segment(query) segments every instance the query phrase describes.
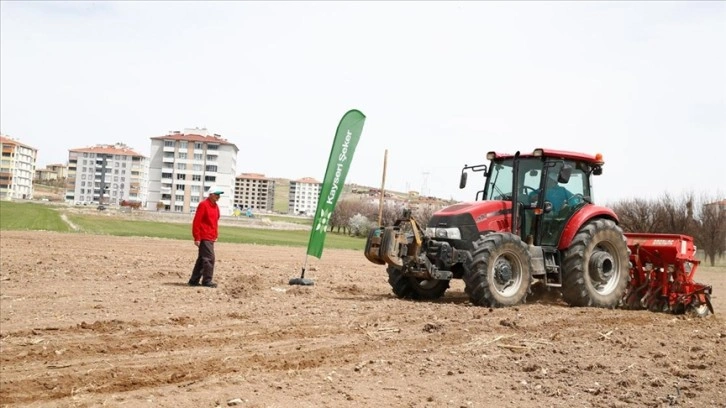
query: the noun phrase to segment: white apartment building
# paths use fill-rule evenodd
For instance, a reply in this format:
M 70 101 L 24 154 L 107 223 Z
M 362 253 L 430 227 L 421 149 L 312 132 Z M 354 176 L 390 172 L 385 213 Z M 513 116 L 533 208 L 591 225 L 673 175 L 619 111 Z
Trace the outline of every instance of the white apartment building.
M 31 199 L 33 196 L 33 182 L 37 158 L 37 149 L 24 144 L 16 140 L 4 135 L 0 135 L 0 149 L 2 156 L 0 162 L 0 199 Z
M 255 211 L 272 212 L 275 193 L 275 180 L 265 177 L 264 174 L 254 173 L 242 173 L 236 177 L 235 183 L 234 200 L 235 207 L 241 210 L 249 209 Z
M 181 131 L 170 131 L 168 135 L 151 138 L 148 199 L 145 208 L 152 210 L 161 210 L 182 213 L 193 213 L 201 201 L 205 199 L 207 190 L 214 185 L 221 187 L 225 192 L 218 202 L 222 215 L 232 215 L 236 162 L 238 147 L 217 134 L 212 134 L 203 128 L 194 128 Z
M 290 181 L 289 207 L 294 215 L 303 215 L 314 216 L 317 208 L 318 200 L 322 186 L 322 184 L 313 178 L 306 177 L 298 180 Z
M 146 192 L 148 181 L 148 159 L 120 142 L 114 145 L 99 145 L 69 150 L 68 169 L 68 175 L 66 181 L 66 202 L 80 204 L 119 204 L 123 201 L 131 201 L 142 202 L 146 201 Z

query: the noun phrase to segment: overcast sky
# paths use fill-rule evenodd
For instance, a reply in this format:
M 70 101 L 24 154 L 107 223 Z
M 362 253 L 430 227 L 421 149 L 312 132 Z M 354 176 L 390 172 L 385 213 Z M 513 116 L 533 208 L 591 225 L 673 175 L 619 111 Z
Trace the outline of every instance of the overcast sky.
M 38 149 L 39 165 L 67 162 L 68 149 L 121 142 L 148 156 L 152 137 L 191 127 L 205 127 L 240 147 L 236 172 L 256 172 L 272 177 L 322 179 L 338 120 L 349 109 L 359 109 L 368 117 L 346 182 L 380 187 L 385 153 L 388 149 L 386 188 L 461 200 L 471 200 L 482 179 L 471 177 L 467 190 L 457 189 L 462 165 L 484 163 L 486 151 L 529 152 L 537 146 L 604 154 L 604 175 L 595 178 L 598 202 L 685 193 L 724 195 L 726 182 L 726 1 L 690 2 L 276 2 L 1 2 L 0 7 L 0 131 Z

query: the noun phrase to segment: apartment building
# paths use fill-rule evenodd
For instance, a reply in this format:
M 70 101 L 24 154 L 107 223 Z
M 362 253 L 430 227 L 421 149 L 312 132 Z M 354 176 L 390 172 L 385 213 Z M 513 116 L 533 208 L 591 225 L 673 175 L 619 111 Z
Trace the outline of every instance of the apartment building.
M 204 128 L 188 128 L 181 131 L 171 131 L 166 135 L 151 138 L 151 150 L 150 154 L 148 199 L 145 209 L 160 210 L 182 213 L 194 213 L 200 202 L 206 198 L 206 191 L 215 184 L 225 191 L 218 202 L 222 215 L 231 215 L 233 210 L 233 194 L 235 185 L 237 146 L 217 134 L 213 134 Z
M 275 180 L 265 177 L 264 174 L 254 173 L 242 173 L 236 177 L 235 181 L 234 200 L 234 206 L 239 209 L 244 210 L 249 209 L 253 211 L 272 212 L 275 194 Z
M 4 135 L 0 135 L 0 150 L 2 155 L 0 162 L 0 199 L 31 199 L 33 196 L 33 179 L 35 172 L 37 157 L 37 149 L 22 143 L 17 140 Z
M 289 207 L 294 215 L 303 215 L 314 216 L 317 208 L 318 200 L 322 186 L 320 182 L 312 178 L 307 177 L 297 180 L 290 180 L 289 195 Z
M 117 143 L 113 145 L 103 144 L 81 148 L 70 149 L 68 161 L 65 198 L 67 202 L 79 204 L 120 204 L 123 200 L 142 202 L 146 201 L 146 192 L 148 180 L 148 162 L 147 158 L 122 143 Z

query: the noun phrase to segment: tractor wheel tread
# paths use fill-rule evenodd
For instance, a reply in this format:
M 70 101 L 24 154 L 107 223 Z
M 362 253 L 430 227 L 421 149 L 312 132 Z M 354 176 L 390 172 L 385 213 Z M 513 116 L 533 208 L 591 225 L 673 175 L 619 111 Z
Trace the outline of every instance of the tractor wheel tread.
M 617 307 L 620 303 L 625 292 L 629 277 L 628 264 L 629 258 L 627 244 L 621 228 L 613 221 L 605 219 L 597 219 L 586 224 L 576 234 L 569 248 L 564 251 L 562 266 L 563 270 L 563 282 L 562 289 L 563 299 L 572 306 L 589 306 L 609 308 Z M 608 258 L 608 263 L 612 263 L 612 272 L 613 276 L 608 278 L 604 289 L 598 290 L 591 279 L 591 273 L 590 269 L 591 257 L 595 251 L 605 253 Z
M 527 247 L 518 236 L 507 233 L 493 233 L 482 236 L 474 246 L 475 249 L 470 260 L 466 262 L 464 271 L 465 291 L 469 297 L 472 304 L 479 306 L 501 307 L 517 305 L 525 302 L 531 280 L 531 258 Z M 501 257 L 512 266 L 516 275 L 514 290 L 508 290 L 506 294 L 496 288 L 493 263 L 500 259 Z

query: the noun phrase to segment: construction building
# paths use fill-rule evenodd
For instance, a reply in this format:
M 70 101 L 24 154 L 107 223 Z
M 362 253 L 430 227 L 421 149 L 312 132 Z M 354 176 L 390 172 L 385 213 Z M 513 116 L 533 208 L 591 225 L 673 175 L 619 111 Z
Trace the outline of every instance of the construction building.
M 265 177 L 264 174 L 254 173 L 242 173 L 236 177 L 235 181 L 234 200 L 234 206 L 241 210 L 250 210 L 254 212 L 271 212 L 273 209 L 273 205 L 275 193 L 275 180 Z

